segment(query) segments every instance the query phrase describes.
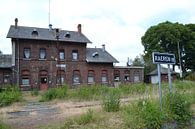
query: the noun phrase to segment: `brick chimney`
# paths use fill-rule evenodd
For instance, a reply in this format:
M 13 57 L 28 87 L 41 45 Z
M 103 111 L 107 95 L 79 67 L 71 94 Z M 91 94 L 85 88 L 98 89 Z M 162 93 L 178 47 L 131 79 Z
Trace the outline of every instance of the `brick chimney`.
M 105 52 L 105 44 L 102 44 L 102 51 Z
M 78 24 L 77 28 L 79 33 L 82 33 L 82 28 L 81 24 Z
M 18 25 L 18 18 L 15 18 L 15 29 L 17 29 Z

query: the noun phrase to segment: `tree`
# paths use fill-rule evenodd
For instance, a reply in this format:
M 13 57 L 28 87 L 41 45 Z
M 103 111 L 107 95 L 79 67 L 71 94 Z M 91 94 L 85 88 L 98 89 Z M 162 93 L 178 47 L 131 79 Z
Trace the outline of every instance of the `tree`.
M 143 57 L 142 55 L 138 56 L 135 56 L 137 57 L 133 60 L 132 65 L 135 66 L 144 66 L 144 62 Z
M 145 35 L 141 38 L 142 40 L 142 44 L 144 47 L 144 59 L 148 59 L 147 61 L 145 60 L 146 64 L 151 64 L 152 60 L 152 52 L 157 52 L 174 53 L 176 56 L 176 65 L 178 65 L 180 64 L 179 59 L 179 54 L 180 54 L 182 60 L 181 64 L 182 68 L 184 71 L 185 73 L 186 69 L 185 65 L 186 61 L 182 56 L 188 53 L 188 49 L 190 45 L 190 42 L 192 42 L 192 32 L 189 28 L 182 24 L 176 23 L 172 23 L 168 21 L 167 21 L 154 26 L 152 26 L 146 31 Z M 180 51 L 181 49 L 181 54 L 180 52 L 178 55 L 178 46 Z M 174 71 L 174 66 L 173 69 Z

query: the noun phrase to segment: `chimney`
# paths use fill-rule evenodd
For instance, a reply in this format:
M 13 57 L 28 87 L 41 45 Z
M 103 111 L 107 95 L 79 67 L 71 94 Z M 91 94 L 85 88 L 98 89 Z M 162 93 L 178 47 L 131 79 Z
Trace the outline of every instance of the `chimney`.
M 18 25 L 18 18 L 15 18 L 15 29 L 17 29 Z
M 105 44 L 103 44 L 102 47 L 102 51 L 105 52 Z
M 82 33 L 82 29 L 81 24 L 78 24 L 77 28 L 79 33 Z
M 49 31 L 52 31 L 52 24 L 49 24 Z

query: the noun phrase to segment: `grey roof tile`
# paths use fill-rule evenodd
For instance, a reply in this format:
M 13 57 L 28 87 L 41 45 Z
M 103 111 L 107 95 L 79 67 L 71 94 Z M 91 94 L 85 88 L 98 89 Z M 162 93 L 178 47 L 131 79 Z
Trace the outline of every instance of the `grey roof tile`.
M 8 35 L 7 33 L 7 38 L 14 38 L 25 39 L 29 39 L 46 40 L 51 40 L 55 41 L 57 40 L 56 36 L 56 32 L 55 29 L 53 29 L 50 31 L 49 32 L 49 28 L 43 28 L 31 27 L 19 26 L 16 28 L 12 25 L 9 30 Z M 61 30 L 60 29 L 59 37 L 59 41 L 75 42 L 84 43 L 91 43 L 91 41 L 83 34 L 75 31 Z M 32 35 L 32 32 L 36 30 L 38 33 L 38 35 L 36 36 Z M 68 33 L 70 37 L 66 36 L 68 37 L 64 36 Z
M 11 68 L 12 66 L 12 56 L 10 55 L 6 55 L 2 54 L 1 56 L 0 54 L 0 68 Z
M 86 53 L 86 60 L 89 64 L 90 62 L 97 63 L 118 63 L 118 61 L 111 55 L 105 50 L 104 52 L 102 49 L 103 48 L 87 48 Z

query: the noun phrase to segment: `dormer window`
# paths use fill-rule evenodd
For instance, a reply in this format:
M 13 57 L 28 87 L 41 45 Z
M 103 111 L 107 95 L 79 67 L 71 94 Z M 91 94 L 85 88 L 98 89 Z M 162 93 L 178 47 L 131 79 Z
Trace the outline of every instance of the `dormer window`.
M 34 29 L 31 34 L 33 37 L 37 37 L 38 35 L 38 31 L 35 29 Z
M 99 56 L 98 52 L 94 52 L 92 55 L 94 58 Z
M 70 36 L 71 36 L 69 32 L 66 32 L 65 36 L 66 38 L 70 38 Z

